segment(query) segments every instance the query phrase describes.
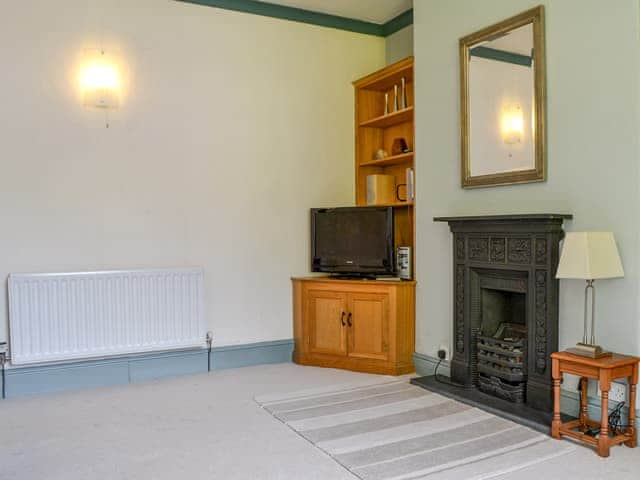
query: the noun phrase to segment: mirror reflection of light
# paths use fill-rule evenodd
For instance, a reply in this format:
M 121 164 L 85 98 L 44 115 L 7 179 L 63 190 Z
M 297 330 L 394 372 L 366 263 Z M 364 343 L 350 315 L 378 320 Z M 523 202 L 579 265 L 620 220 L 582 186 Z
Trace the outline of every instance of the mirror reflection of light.
M 519 104 L 512 104 L 514 105 L 509 105 L 504 108 L 502 119 L 502 131 L 504 142 L 507 144 L 521 143 L 524 130 L 524 121 L 522 109 Z

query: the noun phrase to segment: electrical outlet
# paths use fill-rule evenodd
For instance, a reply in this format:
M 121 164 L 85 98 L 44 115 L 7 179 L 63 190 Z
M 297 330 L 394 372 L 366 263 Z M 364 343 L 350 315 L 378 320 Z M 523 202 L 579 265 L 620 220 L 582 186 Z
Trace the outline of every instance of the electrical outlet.
M 611 382 L 611 387 L 609 391 L 609 400 L 617 402 L 622 402 L 626 401 L 626 396 L 627 388 L 626 384 L 615 382 Z M 599 383 L 598 382 L 597 395 L 601 398 L 601 392 Z
M 447 346 L 441 345 L 440 346 L 437 353 L 438 354 L 438 358 L 442 360 L 445 360 L 449 358 L 449 354 Z

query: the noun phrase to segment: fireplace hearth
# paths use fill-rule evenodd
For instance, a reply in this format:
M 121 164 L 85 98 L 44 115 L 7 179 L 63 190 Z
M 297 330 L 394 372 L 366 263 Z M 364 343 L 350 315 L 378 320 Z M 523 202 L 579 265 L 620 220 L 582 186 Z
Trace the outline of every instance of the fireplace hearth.
M 453 351 L 450 363 L 451 381 L 481 393 L 476 398 L 487 398 L 493 409 L 505 403 L 522 405 L 512 407 L 504 406 L 504 410 L 520 409 L 552 412 L 551 353 L 558 350 L 558 282 L 555 278 L 559 257 L 559 244 L 564 235 L 562 223 L 573 216 L 564 214 L 535 214 L 531 215 L 519 215 L 437 218 L 433 220 L 448 222 L 453 236 Z

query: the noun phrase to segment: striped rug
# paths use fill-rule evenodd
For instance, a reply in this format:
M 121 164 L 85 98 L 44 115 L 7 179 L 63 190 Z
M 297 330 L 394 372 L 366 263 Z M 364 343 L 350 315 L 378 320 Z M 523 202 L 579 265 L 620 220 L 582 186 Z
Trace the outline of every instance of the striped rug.
M 569 452 L 575 448 L 569 443 L 556 441 L 545 435 L 496 416 L 390 377 L 384 377 L 383 382 L 361 386 L 341 386 L 286 394 L 256 397 L 257 403 L 300 435 L 328 454 L 357 477 L 366 480 L 402 480 L 406 479 L 453 480 L 478 480 L 491 478 L 521 469 Z

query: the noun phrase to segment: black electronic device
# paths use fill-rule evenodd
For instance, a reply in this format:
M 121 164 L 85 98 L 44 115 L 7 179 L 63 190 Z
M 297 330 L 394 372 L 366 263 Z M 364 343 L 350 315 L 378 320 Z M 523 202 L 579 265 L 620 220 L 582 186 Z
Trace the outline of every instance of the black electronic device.
M 392 207 L 345 207 L 341 208 L 311 208 L 311 271 L 342 275 L 363 276 L 394 275 L 394 224 Z

